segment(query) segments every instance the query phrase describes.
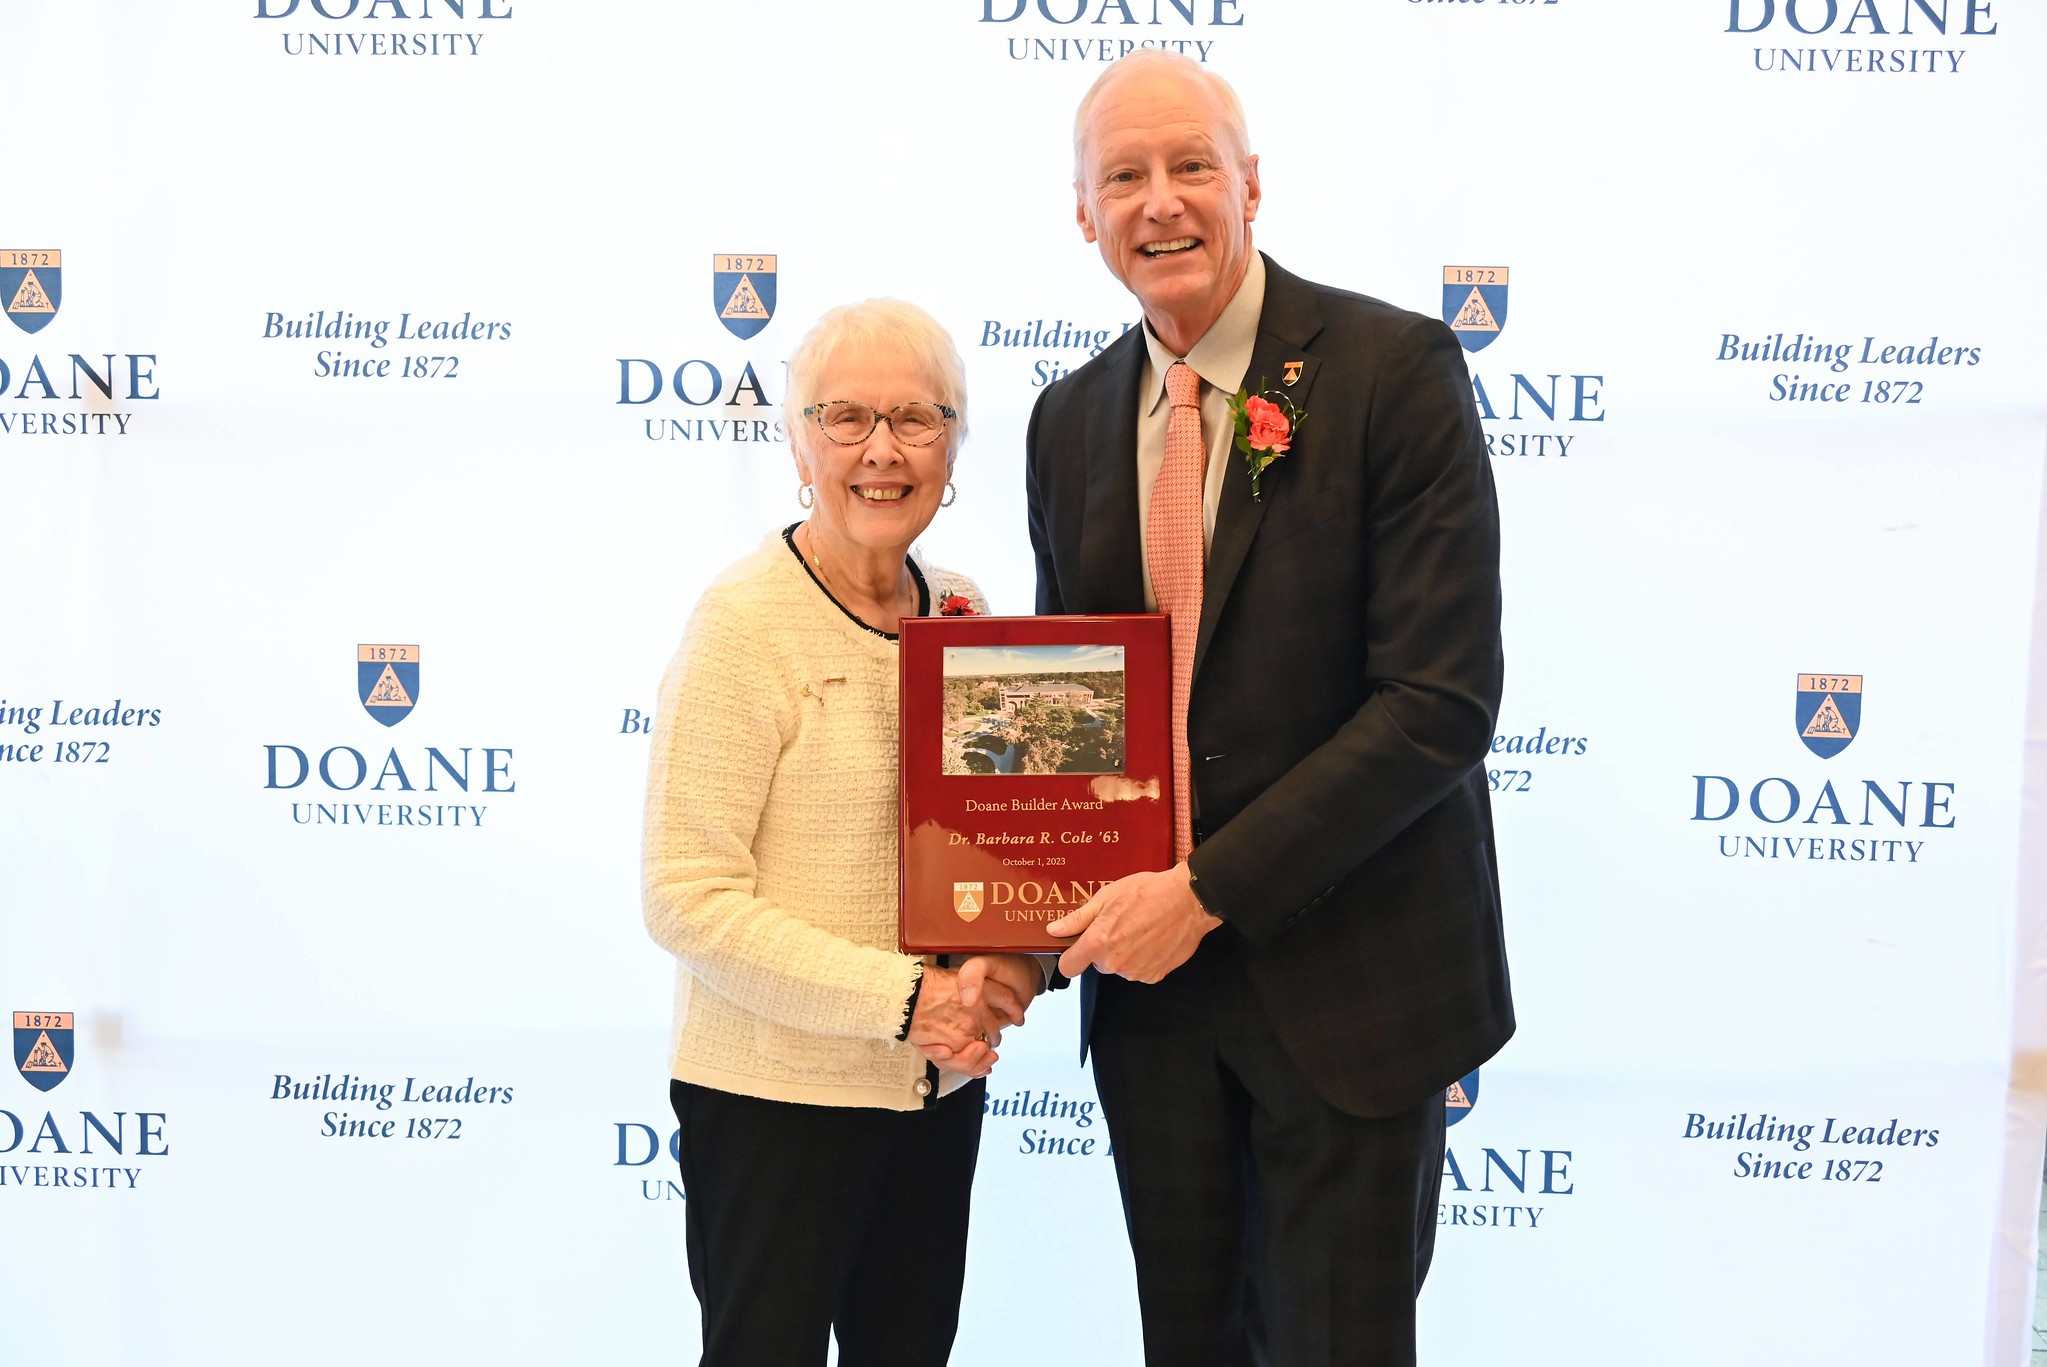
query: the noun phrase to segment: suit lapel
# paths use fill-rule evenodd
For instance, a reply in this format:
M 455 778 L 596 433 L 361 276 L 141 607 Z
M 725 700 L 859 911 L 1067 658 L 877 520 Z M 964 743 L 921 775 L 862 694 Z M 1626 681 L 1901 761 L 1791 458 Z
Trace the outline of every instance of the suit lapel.
M 1136 463 L 1136 438 L 1139 392 L 1146 354 L 1140 329 L 1132 328 L 1116 344 L 1088 402 L 1083 453 L 1088 463 L 1086 515 L 1081 546 L 1083 597 L 1087 612 L 1142 613 L 1145 609 Z
M 1266 289 L 1257 338 L 1243 384 L 1253 394 L 1263 389 L 1282 390 L 1295 406 L 1304 410 L 1321 361 L 1304 349 L 1322 329 L 1320 313 L 1305 283 L 1281 270 L 1268 256 Z M 1221 613 L 1273 495 L 1274 483 L 1289 477 L 1287 465 L 1310 449 L 1299 444 L 1267 468 L 1260 481 L 1265 498 L 1254 500 L 1246 458 L 1233 447 L 1226 462 L 1215 530 L 1205 570 L 1202 613 L 1193 667 L 1197 676 Z M 1300 377 L 1290 387 L 1281 383 L 1285 363 L 1303 361 Z M 1304 418 L 1303 427 L 1312 433 L 1311 418 Z

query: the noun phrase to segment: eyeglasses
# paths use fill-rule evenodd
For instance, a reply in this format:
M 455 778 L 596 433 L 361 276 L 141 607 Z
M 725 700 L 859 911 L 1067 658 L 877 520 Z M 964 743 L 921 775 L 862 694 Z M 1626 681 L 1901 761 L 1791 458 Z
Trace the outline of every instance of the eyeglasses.
M 814 416 L 825 437 L 837 445 L 856 445 L 867 440 L 882 421 L 887 421 L 897 442 L 911 447 L 931 444 L 944 432 L 946 422 L 958 416 L 954 409 L 941 404 L 917 402 L 900 405 L 884 413 L 867 404 L 851 401 L 832 401 L 804 407 L 801 411 L 805 418 Z

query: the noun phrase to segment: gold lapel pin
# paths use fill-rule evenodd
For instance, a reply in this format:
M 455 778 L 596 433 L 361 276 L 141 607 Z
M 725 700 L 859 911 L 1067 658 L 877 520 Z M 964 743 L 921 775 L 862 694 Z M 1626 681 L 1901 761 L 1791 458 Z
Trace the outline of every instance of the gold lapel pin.
M 1283 363 L 1283 384 L 1290 387 L 1300 378 L 1304 364 L 1304 360 L 1291 360 Z

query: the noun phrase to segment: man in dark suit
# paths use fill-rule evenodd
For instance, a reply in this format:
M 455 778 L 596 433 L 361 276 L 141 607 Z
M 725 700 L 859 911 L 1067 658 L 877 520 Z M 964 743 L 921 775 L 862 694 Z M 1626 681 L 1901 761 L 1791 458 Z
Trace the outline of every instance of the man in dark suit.
M 1040 613 L 1172 611 L 1180 723 L 1180 861 L 1169 871 L 1120 879 L 1051 929 L 1077 938 L 1060 964 L 1082 980 L 1083 1046 L 1091 1048 L 1134 1248 L 1147 1360 L 1154 1367 L 1413 1363 L 1414 1301 L 1433 1251 L 1447 1086 L 1494 1054 L 1513 1031 L 1485 770 L 1502 682 L 1497 513 L 1491 475 L 1458 343 L 1441 322 L 1295 277 L 1251 248 L 1261 189 L 1235 98 L 1225 83 L 1186 59 L 1148 51 L 1113 65 L 1084 100 L 1076 123 L 1076 211 L 1083 234 L 1140 302 L 1146 322 L 1044 393 L 1031 421 L 1026 471 Z M 1285 446 L 1254 484 L 1227 405 L 1240 388 L 1296 412 Z

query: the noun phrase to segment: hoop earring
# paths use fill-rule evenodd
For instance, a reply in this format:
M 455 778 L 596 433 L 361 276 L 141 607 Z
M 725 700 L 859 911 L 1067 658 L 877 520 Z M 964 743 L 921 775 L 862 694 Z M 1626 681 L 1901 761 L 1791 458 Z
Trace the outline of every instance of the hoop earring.
M 812 485 L 808 483 L 800 484 L 797 496 L 798 505 L 807 510 L 814 506 L 816 498 Z
M 957 489 L 952 481 L 948 481 L 946 485 L 946 494 L 939 504 L 940 508 L 949 507 L 957 500 Z

